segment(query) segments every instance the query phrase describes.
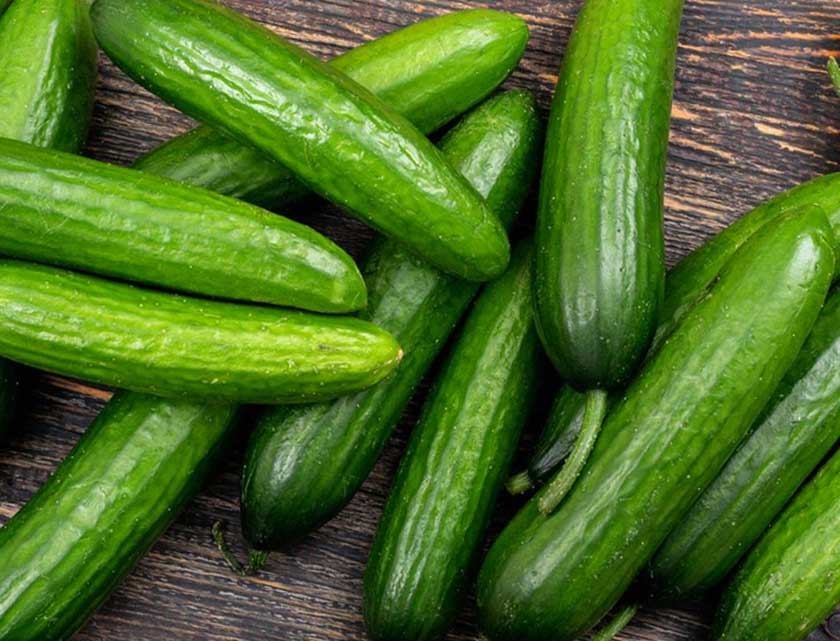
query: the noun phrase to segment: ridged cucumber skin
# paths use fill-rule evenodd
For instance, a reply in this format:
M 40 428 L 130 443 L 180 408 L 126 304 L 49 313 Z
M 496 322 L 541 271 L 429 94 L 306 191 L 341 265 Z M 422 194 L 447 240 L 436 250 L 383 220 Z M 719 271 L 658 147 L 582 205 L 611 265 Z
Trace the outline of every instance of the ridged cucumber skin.
M 234 407 L 185 401 L 176 402 L 122 391 L 110 401 L 64 462 L 22 509 L 0 530 L 0 638 L 18 641 L 55 641 L 69 639 L 113 590 L 195 494 L 220 453 L 235 416 Z
M 797 495 L 750 553 L 724 593 L 711 638 L 715 641 L 802 641 L 830 614 L 840 600 L 840 455 L 835 454 Z
M 402 353 L 392 336 L 372 323 L 348 317 L 322 316 L 300 312 L 185 298 L 43 266 L 5 260 L 0 262 L 0 356 L 51 372 L 158 396 L 203 398 L 217 402 L 286 403 L 327 399 L 364 389 L 384 378 L 400 360 Z
M 752 210 L 679 262 L 666 276 L 666 292 L 653 347 L 671 332 L 685 313 L 692 308 L 707 290 L 723 267 L 748 238 L 768 222 L 792 211 L 805 211 L 812 206 L 824 211 L 838 239 L 837 248 L 840 249 L 840 174 L 836 173 L 816 178 L 783 192 Z M 555 400 L 555 405 L 529 464 L 529 475 L 533 481 L 542 481 L 553 473 L 568 454 L 579 430 L 586 396 L 565 385 Z
M 98 40 L 111 59 L 144 86 L 185 112 L 259 150 L 291 169 L 308 185 L 386 235 L 394 237 L 443 270 L 469 280 L 487 280 L 503 273 L 510 255 L 506 231 L 473 188 L 446 161 L 433 144 L 396 111 L 343 74 L 258 24 L 210 0 L 95 0 L 91 12 Z
M 361 316 L 393 333 L 407 354 L 392 376 L 369 390 L 324 404 L 268 410 L 258 421 L 248 446 L 243 473 L 241 502 L 243 527 L 247 540 L 258 549 L 277 549 L 296 541 L 340 512 L 368 476 L 416 387 L 441 349 L 477 290 L 477 286 L 442 274 L 417 258 L 393 240 L 379 240 L 363 267 L 369 290 L 369 306 Z M 441 147 L 451 163 L 470 180 L 505 224 L 510 224 L 530 187 L 541 145 L 539 119 L 532 94 L 513 90 L 490 99 L 464 118 L 442 141 Z M 325 463 L 336 474 L 326 474 Z
M 70 152 L 78 152 L 84 144 L 93 106 L 97 72 L 98 52 L 89 16 L 87 0 L 16 0 L 0 20 L 0 68 L 4 77 L 0 86 L 0 137 L 25 141 L 39 146 Z
M 363 307 L 367 299 L 364 281 L 352 259 L 337 245 L 310 228 L 240 201 L 136 171 L 0 138 L 0 252 L 8 256 L 69 267 L 197 294 L 268 303 L 334 313 L 353 311 Z
M 619 599 L 671 530 L 719 472 L 771 396 L 800 349 L 820 311 L 834 272 L 833 235 L 823 213 L 811 209 L 807 215 L 789 215 L 756 235 L 731 259 L 706 297 L 692 309 L 646 365 L 606 420 L 602 433 L 580 479 L 558 509 L 546 518 L 539 513 L 539 492 L 510 523 L 492 547 L 480 573 L 478 588 L 479 619 L 486 635 L 494 641 L 570 641 L 596 624 Z
M 508 13 L 481 9 L 454 12 L 422 21 L 360 46 L 333 59 L 329 64 L 371 91 L 413 123 L 422 132 L 429 134 L 479 102 L 504 80 L 520 59 L 528 39 L 528 28 L 520 18 Z M 136 168 L 268 207 L 283 206 L 304 196 L 309 190 L 291 171 L 260 152 L 206 126 L 201 126 L 164 144 L 137 160 Z
M 663 231 L 664 178 L 677 43 L 683 0 L 587 0 L 581 10 L 565 54 L 549 120 L 538 213 L 535 291 L 538 329 L 548 353 L 563 378 L 581 389 L 608 389 L 626 380 L 640 362 L 650 344 L 663 295 L 665 273 Z
M 660 596 L 681 597 L 702 593 L 720 583 L 743 555 L 748 551 L 800 486 L 827 455 L 840 437 L 840 290 L 835 290 L 829 297 L 806 343 L 749 437 L 727 463 L 723 470 L 669 536 L 651 563 L 652 580 Z
M 486 287 L 475 304 L 414 429 L 375 536 L 364 578 L 364 617 L 369 638 L 375 641 L 428 641 L 441 638 L 454 619 L 499 492 L 502 487 L 536 392 L 541 349 L 533 322 L 531 244 L 526 242 L 515 250 L 507 273 Z

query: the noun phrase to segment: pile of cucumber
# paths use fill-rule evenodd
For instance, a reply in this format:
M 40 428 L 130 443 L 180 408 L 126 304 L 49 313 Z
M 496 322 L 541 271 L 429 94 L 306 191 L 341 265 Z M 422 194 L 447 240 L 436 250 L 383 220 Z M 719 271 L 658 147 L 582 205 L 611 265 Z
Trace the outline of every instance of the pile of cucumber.
M 224 454 L 244 404 L 257 404 L 241 479 L 242 526 L 252 552 L 246 565 L 227 555 L 233 569 L 246 575 L 338 514 L 366 479 L 419 384 L 438 362 L 436 379 L 403 457 L 375 537 L 364 579 L 364 622 L 372 641 L 430 641 L 443 638 L 475 581 L 480 626 L 489 641 L 571 641 L 596 628 L 601 640 L 615 636 L 641 606 L 722 593 L 710 641 L 803 641 L 840 603 L 840 405 L 840 247 L 840 173 L 816 178 L 759 206 L 665 273 L 663 195 L 675 57 L 684 0 L 585 0 L 565 54 L 546 128 L 530 92 L 494 92 L 518 64 L 529 40 L 526 24 L 514 15 L 481 8 L 420 21 L 325 63 L 214 0 L 0 0 L 0 439 L 13 423 L 19 366 L 33 367 L 119 389 L 64 462 L 27 504 L 0 529 L 0 641 L 67 640 L 79 629 L 189 501 Z M 124 167 L 81 158 L 93 105 L 99 48 L 135 81 L 203 124 Z M 342 248 L 304 223 L 313 191 L 379 232 L 360 267 Z M 526 469 L 512 470 L 522 432 L 541 396 L 555 401 Z M 499 494 L 532 494 L 482 557 L 482 545 Z M 516 220 L 539 174 L 539 199 L 534 238 Z M 435 144 L 426 136 L 451 125 Z

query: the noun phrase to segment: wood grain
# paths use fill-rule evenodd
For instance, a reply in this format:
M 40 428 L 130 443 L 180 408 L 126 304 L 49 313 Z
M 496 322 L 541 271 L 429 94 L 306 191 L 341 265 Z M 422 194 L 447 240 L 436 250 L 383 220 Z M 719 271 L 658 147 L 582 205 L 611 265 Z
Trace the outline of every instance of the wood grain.
M 840 169 L 840 102 L 833 94 L 823 68 L 827 56 L 840 52 L 840 7 L 835 0 L 687 0 L 679 54 L 667 187 L 668 259 L 672 262 L 754 205 L 777 192 L 816 175 Z M 242 554 L 238 525 L 238 476 L 242 442 L 201 495 L 186 510 L 78 636 L 79 641 L 156 641 L 165 639 L 223 641 L 364 639 L 361 623 L 361 578 L 369 544 L 407 433 L 416 417 L 421 391 L 368 483 L 340 516 L 287 554 L 275 556 L 258 578 L 235 578 L 225 567 L 211 542 L 210 525 L 217 519 L 227 522 L 234 548 Z M 576 0 L 228 0 L 229 4 L 325 58 L 414 21 L 454 9 L 485 6 L 513 11 L 528 20 L 533 34 L 526 56 L 508 84 L 535 90 L 543 107 L 548 105 L 559 61 L 580 2 Z M 64 457 L 107 398 L 109 392 L 31 371 L 24 382 L 23 405 L 12 441 L 0 448 L 0 522 L 11 517 Z M 126 165 L 142 152 L 191 126 L 190 121 L 129 81 L 103 58 L 89 156 Z M 704 640 L 710 607 L 709 603 L 678 610 L 644 611 L 620 637 L 626 641 Z M 325 205 L 310 211 L 288 213 L 310 220 L 356 254 L 365 247 L 370 233 Z M 449 638 L 464 641 L 478 638 L 470 602 Z M 495 528 L 516 506 L 509 500 L 503 500 Z M 838 638 L 838 621 L 814 639 Z

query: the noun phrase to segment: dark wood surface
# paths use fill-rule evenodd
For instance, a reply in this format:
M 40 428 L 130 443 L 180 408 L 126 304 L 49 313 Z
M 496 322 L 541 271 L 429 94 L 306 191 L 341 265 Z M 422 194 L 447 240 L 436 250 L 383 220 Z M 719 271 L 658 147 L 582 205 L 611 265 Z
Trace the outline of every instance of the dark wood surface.
M 777 192 L 816 175 L 840 169 L 840 101 L 833 94 L 823 67 L 827 56 L 840 51 L 840 2 L 833 0 L 687 0 L 679 56 L 667 184 L 667 238 L 670 263 L 754 205 Z M 79 640 L 289 640 L 364 639 L 361 623 L 361 579 L 369 544 L 405 441 L 424 393 L 420 392 L 378 467 L 349 507 L 336 519 L 287 554 L 274 556 L 259 577 L 241 579 L 229 573 L 212 543 L 209 529 L 215 520 L 226 521 L 234 548 L 242 554 L 238 525 L 238 480 L 242 445 L 232 452 L 218 473 L 82 631 Z M 230 4 L 325 58 L 424 17 L 466 7 L 487 6 L 516 12 L 527 20 L 533 33 L 525 58 L 507 85 L 532 89 L 547 108 L 557 69 L 580 0 L 228 0 Z M 0 448 L 0 523 L 12 516 L 66 455 L 110 393 L 33 371 L 26 380 L 22 411 L 12 441 Z M 190 121 L 136 86 L 103 58 L 97 103 L 88 152 L 94 158 L 126 164 L 143 151 L 190 127 Z M 709 603 L 678 610 L 644 611 L 620 638 L 627 640 L 698 640 L 706 638 Z M 366 230 L 325 206 L 304 214 L 358 255 L 370 237 Z M 478 638 L 471 603 L 467 603 L 450 639 L 469 640 Z M 516 507 L 504 501 L 500 515 Z

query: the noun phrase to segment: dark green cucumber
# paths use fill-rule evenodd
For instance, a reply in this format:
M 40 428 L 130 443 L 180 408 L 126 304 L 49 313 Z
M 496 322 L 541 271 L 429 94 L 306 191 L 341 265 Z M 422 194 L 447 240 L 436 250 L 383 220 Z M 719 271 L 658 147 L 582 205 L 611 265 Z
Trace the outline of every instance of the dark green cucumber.
M 347 503 L 367 477 L 417 385 L 445 343 L 478 287 L 445 275 L 410 254 L 393 240 L 378 241 L 363 268 L 369 290 L 369 306 L 362 316 L 392 332 L 407 353 L 393 375 L 370 390 L 329 403 L 296 408 L 273 408 L 260 418 L 250 441 L 244 467 L 241 504 L 244 533 L 251 544 L 260 549 L 275 549 L 293 542 L 332 518 Z M 441 142 L 445 155 L 483 195 L 505 224 L 510 224 L 530 185 L 539 151 L 540 135 L 533 95 L 515 90 L 491 99 L 471 113 Z
M 809 338 L 749 437 L 727 463 L 721 473 L 693 506 L 685 518 L 670 534 L 652 562 L 651 573 L 658 593 L 676 597 L 701 593 L 722 581 L 736 563 L 749 549 L 800 486 L 831 450 L 840 437 L 840 290 L 836 290 L 829 298 Z
M 0 0 L 0 15 L 2 15 L 5 11 L 11 2 L 11 0 Z
M 364 281 L 351 258 L 332 241 L 303 225 L 236 200 L 140 172 L 0 138 L 0 254 L 60 265 L 194 293 L 284 305 L 325 312 L 348 312 L 364 306 L 366 297 Z
M 753 236 L 732 258 L 705 297 L 695 305 L 649 361 L 606 420 L 602 434 L 577 485 L 554 513 L 547 517 L 539 512 L 540 492 L 524 507 L 493 545 L 479 576 L 478 599 L 481 627 L 492 641 L 570 641 L 592 627 L 613 607 L 668 534 L 724 465 L 769 399 L 799 351 L 819 313 L 834 274 L 834 237 L 824 214 L 810 207 L 807 214 L 786 216 Z
M 185 401 L 175 402 L 121 391 L 112 399 L 59 468 L 24 507 L 0 530 L 0 639 L 55 641 L 69 639 L 127 574 L 200 487 L 226 441 L 235 413 L 232 406 L 214 406 Z
M 801 490 L 751 552 L 725 592 L 717 615 L 712 637 L 716 641 L 801 641 L 829 615 L 840 601 L 840 454 L 835 454 L 809 483 Z
M 401 350 L 392 337 L 374 324 L 348 317 L 320 316 L 307 313 L 186 298 L 47 267 L 11 261 L 0 261 L 0 355 L 41 369 L 117 387 L 164 396 L 261 403 L 303 402 L 335 397 L 369 387 L 387 375 L 400 360 Z
M 398 239 L 439 268 L 470 280 L 487 280 L 503 272 L 510 254 L 505 230 L 474 189 L 452 169 L 432 143 L 392 108 L 353 80 L 261 26 L 211 0 L 95 0 L 91 11 L 98 40 L 113 61 L 139 82 L 180 109 L 242 142 L 254 146 L 301 177 L 309 186 L 384 233 Z
M 840 240 L 840 174 L 835 173 L 813 179 L 780 194 L 752 210 L 685 258 L 666 277 L 666 293 L 653 348 L 670 333 L 682 317 L 705 293 L 723 267 L 746 240 L 766 223 L 792 211 L 806 211 L 808 207 L 815 207 L 825 211 L 836 237 Z M 566 386 L 561 391 L 555 401 L 555 405 L 526 472 L 512 479 L 512 488 L 520 492 L 525 491 L 535 483 L 547 479 L 569 454 L 579 431 L 585 403 L 585 395 Z
M 43 147 L 77 153 L 84 143 L 93 105 L 97 70 L 98 52 L 88 12 L 89 0 L 16 0 L 0 20 L 0 68 L 2 75 L 0 89 L 0 137 L 25 141 Z
M 479 9 L 454 12 L 422 21 L 360 46 L 332 60 L 329 64 L 365 87 L 403 115 L 424 133 L 431 133 L 481 100 L 505 79 L 521 57 L 528 39 L 528 28 L 520 18 L 508 13 Z M 291 171 L 260 152 L 206 126 L 200 126 L 141 157 L 135 164 L 136 168 L 265 206 L 278 207 L 307 194 L 308 190 Z
M 626 380 L 647 351 L 663 294 L 665 268 L 662 224 L 664 176 L 676 50 L 683 0 L 587 0 L 582 8 L 565 54 L 548 127 L 537 230 L 536 297 L 538 327 L 550 357 L 564 378 L 582 389 L 607 389 Z
M 526 243 L 515 250 L 508 272 L 485 289 L 474 306 L 418 422 L 400 466 L 373 543 L 364 578 L 364 614 L 368 636 L 374 641 L 427 641 L 441 638 L 454 618 L 494 506 L 516 448 L 538 384 L 540 348 L 533 321 L 531 286 L 532 244 Z

